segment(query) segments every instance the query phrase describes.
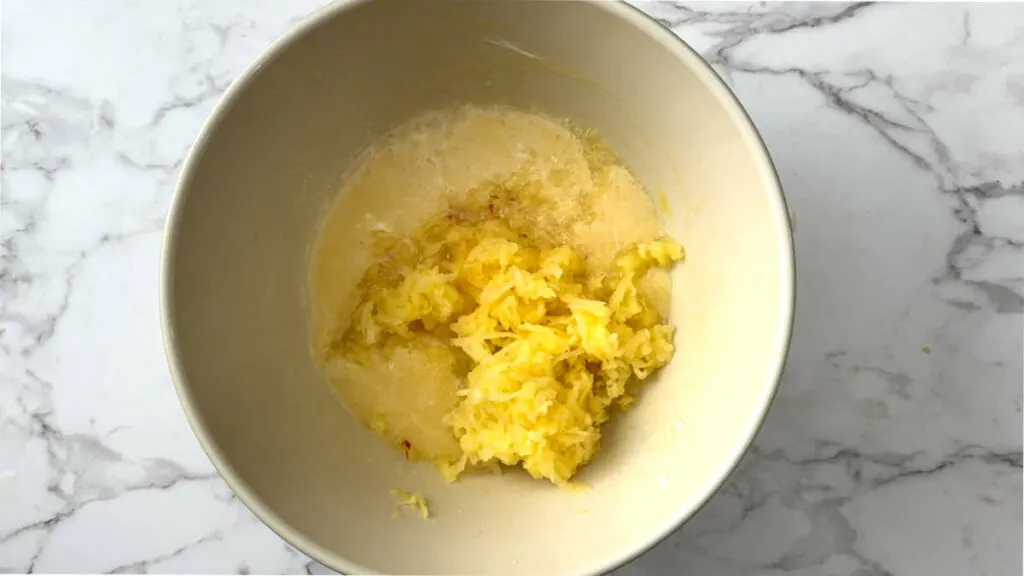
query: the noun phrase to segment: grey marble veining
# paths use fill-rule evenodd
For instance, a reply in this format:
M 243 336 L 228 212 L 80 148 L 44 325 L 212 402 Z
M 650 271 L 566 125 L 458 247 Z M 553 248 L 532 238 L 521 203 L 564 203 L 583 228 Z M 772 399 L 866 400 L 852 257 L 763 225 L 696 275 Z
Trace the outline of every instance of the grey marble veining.
M 945 576 L 1021 573 L 1022 329 L 1024 294 L 1024 4 L 636 3 L 697 48 L 734 87 L 772 150 L 796 224 L 798 295 L 796 330 L 782 388 L 752 449 L 726 485 L 692 521 L 618 574 Z M 8 0 L 2 18 L 2 165 L 0 191 L 0 571 L 295 573 L 324 571 L 264 528 L 220 481 L 190 433 L 175 397 L 161 349 L 156 289 L 161 229 L 178 168 L 196 132 L 227 85 L 279 33 L 324 2 L 163 1 Z

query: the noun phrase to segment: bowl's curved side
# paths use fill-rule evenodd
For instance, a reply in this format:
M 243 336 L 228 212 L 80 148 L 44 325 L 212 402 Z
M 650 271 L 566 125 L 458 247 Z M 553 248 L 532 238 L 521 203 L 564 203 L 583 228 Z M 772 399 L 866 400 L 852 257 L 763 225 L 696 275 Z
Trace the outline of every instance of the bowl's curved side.
M 160 316 L 165 351 L 176 392 L 190 426 L 202 448 L 220 475 L 244 505 L 281 538 L 318 562 L 344 574 L 371 574 L 371 570 L 353 563 L 334 554 L 294 528 L 262 501 L 234 469 L 221 449 L 211 440 L 207 424 L 195 409 L 195 404 L 182 363 L 180 351 L 175 334 L 174 266 L 176 259 L 183 208 L 188 198 L 190 184 L 195 175 L 196 168 L 214 133 L 232 107 L 265 66 L 310 32 L 338 14 L 370 0 L 340 0 L 321 8 L 299 22 L 277 39 L 231 83 L 200 130 L 182 165 L 166 219 L 162 247 L 159 287 Z
M 796 282 L 795 253 L 790 216 L 781 181 L 763 138 L 737 96 L 728 85 L 700 55 L 681 38 L 639 8 L 622 0 L 615 2 L 596 2 L 603 8 L 618 15 L 646 32 L 648 36 L 663 44 L 679 58 L 687 62 L 702 78 L 705 84 L 726 107 L 751 147 L 759 151 L 758 158 L 759 169 L 775 200 L 774 215 L 783 233 L 778 240 L 782 244 L 780 253 L 784 256 L 782 276 L 786 286 L 781 286 L 784 323 L 779 326 L 774 353 L 773 386 L 765 390 L 761 402 L 762 408 L 749 422 L 745 440 L 730 457 L 731 465 L 721 470 L 708 484 L 709 490 L 701 496 L 695 508 L 682 510 L 670 521 L 652 532 L 650 540 L 643 546 L 605 565 L 592 567 L 587 573 L 595 575 L 602 574 L 620 567 L 639 557 L 667 538 L 707 503 L 733 472 L 751 445 L 769 410 L 779 387 L 791 343 L 795 314 Z

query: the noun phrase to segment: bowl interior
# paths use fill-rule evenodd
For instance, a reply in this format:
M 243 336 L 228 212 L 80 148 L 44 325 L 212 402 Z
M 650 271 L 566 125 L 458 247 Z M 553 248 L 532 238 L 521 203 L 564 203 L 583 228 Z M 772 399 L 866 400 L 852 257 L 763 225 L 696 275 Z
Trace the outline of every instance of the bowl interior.
M 205 131 L 184 170 L 169 229 L 164 294 L 170 356 L 185 406 L 198 436 L 230 484 L 271 527 L 316 558 L 344 572 L 423 573 L 598 573 L 646 548 L 691 514 L 723 480 L 755 432 L 774 390 L 788 340 L 792 309 L 792 261 L 788 223 L 774 171 L 746 117 L 711 72 L 681 44 L 629 6 L 607 3 L 533 2 L 394 2 L 382 1 L 330 7 L 287 37 L 231 91 Z M 687 261 L 675 271 L 672 322 L 678 327 L 676 356 L 607 434 L 599 455 L 580 477 L 592 489 L 573 494 L 519 474 L 468 477 L 450 486 L 428 464 L 410 464 L 357 423 L 339 403 L 311 359 L 306 293 L 307 263 L 314 235 L 354 154 L 387 131 L 422 112 L 466 103 L 505 104 L 542 111 L 599 130 L 620 152 L 650 190 L 668 196 L 665 228 L 687 248 Z M 435 519 L 393 518 L 390 488 L 423 492 L 430 501 Z

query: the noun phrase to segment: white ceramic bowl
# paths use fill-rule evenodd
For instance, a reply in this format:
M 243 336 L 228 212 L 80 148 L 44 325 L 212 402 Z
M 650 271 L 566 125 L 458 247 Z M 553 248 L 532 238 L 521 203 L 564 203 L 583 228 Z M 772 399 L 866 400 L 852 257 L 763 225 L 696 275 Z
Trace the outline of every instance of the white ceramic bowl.
M 722 483 L 750 443 L 772 399 L 786 355 L 793 315 L 794 266 L 788 214 L 770 158 L 743 108 L 712 70 L 680 40 L 630 5 L 607 2 L 407 2 L 384 0 L 335 4 L 317 13 L 276 43 L 232 85 L 199 137 L 183 168 L 167 227 L 161 297 L 167 352 L 180 397 L 196 434 L 225 480 L 261 519 L 289 542 L 326 565 L 345 573 L 596 574 L 611 569 L 649 548 L 691 516 Z M 307 256 L 319 221 L 338 190 L 338 180 L 357 151 L 393 127 L 425 111 L 471 102 L 532 108 L 597 129 L 625 158 L 649 189 L 666 193 L 673 209 L 664 226 L 687 249 L 688 259 L 674 271 L 672 322 L 678 326 L 676 357 L 606 434 L 602 451 L 580 477 L 592 490 L 573 494 L 521 475 L 475 476 L 448 486 L 431 466 L 411 464 L 357 423 L 340 404 L 312 361 L 305 299 Z M 436 516 L 432 521 L 392 518 L 391 487 L 424 492 Z

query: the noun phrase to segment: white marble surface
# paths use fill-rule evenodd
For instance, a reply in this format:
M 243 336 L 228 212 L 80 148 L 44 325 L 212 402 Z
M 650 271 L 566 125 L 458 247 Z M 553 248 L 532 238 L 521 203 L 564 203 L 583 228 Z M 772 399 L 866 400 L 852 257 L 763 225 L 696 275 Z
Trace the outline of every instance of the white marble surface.
M 643 4 L 648 10 L 705 54 L 735 87 L 773 151 L 797 225 L 798 309 L 794 341 L 781 392 L 752 451 L 722 491 L 689 524 L 619 574 L 940 576 L 1021 574 L 1021 397 L 1024 269 L 1024 5 Z M 238 0 L 5 0 L 2 17 L 2 204 L 0 266 L 0 571 L 287 573 L 321 570 L 257 522 L 220 481 L 190 433 L 172 388 L 161 347 L 156 291 L 161 228 L 178 167 L 194 135 L 227 84 L 272 38 L 324 0 L 288 2 Z

